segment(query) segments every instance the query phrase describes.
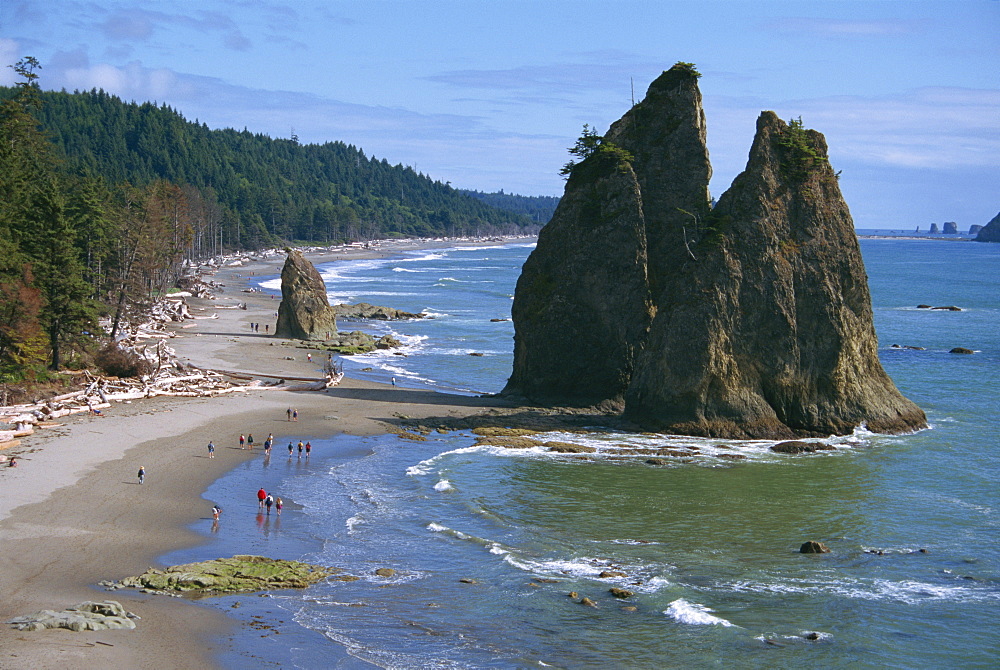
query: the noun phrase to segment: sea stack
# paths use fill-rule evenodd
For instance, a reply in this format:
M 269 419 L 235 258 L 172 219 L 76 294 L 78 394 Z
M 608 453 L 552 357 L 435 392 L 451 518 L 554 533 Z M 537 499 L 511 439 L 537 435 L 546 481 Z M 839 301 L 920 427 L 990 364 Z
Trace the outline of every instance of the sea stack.
M 596 405 L 623 410 L 624 416 L 645 429 L 685 434 L 739 438 L 781 438 L 849 433 L 862 423 L 875 432 L 899 433 L 925 427 L 925 413 L 900 394 L 879 363 L 866 276 L 851 217 L 829 162 L 824 136 L 797 123 L 786 124 L 770 111 L 761 114 L 747 167 L 712 209 L 708 193 L 709 165 L 697 71 L 681 62 L 653 82 L 645 98 L 615 123 L 590 155 L 572 168 L 563 198 L 551 222 L 542 231 L 519 279 L 512 311 L 515 330 L 514 369 L 505 391 L 545 404 Z
M 319 273 L 311 262 L 304 258 L 300 251 L 286 248 L 288 254 L 281 275 L 282 300 L 279 305 L 275 336 L 303 340 L 326 340 L 337 333 L 336 314 L 329 304 L 325 285 Z
M 974 241 L 981 242 L 1000 242 L 1000 212 L 996 217 L 995 217 L 979 230 Z

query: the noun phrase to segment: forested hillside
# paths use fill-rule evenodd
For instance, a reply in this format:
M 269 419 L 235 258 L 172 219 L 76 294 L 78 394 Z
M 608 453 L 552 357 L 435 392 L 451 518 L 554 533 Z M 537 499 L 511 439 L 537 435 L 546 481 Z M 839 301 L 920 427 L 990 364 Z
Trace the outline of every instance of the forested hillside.
M 98 347 L 106 345 L 97 356 L 113 362 L 121 353 L 113 342 L 126 323 L 143 319 L 153 301 L 167 291 L 181 274 L 183 263 L 241 249 L 251 250 L 282 243 L 311 242 L 328 243 L 400 236 L 484 235 L 538 232 L 528 216 L 498 209 L 407 168 L 366 156 L 361 150 L 338 142 L 308 146 L 245 131 L 207 129 L 164 106 L 127 103 L 101 92 L 67 94 L 42 91 L 38 84 L 39 61 L 26 56 L 13 67 L 20 80 L 11 88 L 0 88 L 0 397 L 7 397 L 8 384 L 60 378 L 45 370 L 89 365 Z M 106 317 L 109 339 L 97 322 Z
M 157 180 L 198 189 L 200 198 L 220 208 L 219 226 L 209 237 L 227 248 L 253 248 L 281 241 L 333 242 L 396 236 L 421 236 L 513 233 L 538 230 L 532 217 L 492 206 L 406 167 L 367 155 L 360 149 L 337 141 L 313 146 L 234 129 L 210 130 L 206 125 L 187 121 L 180 113 L 164 105 L 127 103 L 102 91 L 69 93 L 39 91 L 40 105 L 35 115 L 72 172 L 103 178 L 109 184 L 145 185 Z M 0 89 L 0 98 L 11 98 L 15 89 Z
M 543 225 L 550 220 L 561 198 L 554 196 L 527 196 L 505 193 L 502 189 L 498 192 L 486 193 L 474 190 L 461 190 L 463 194 L 469 195 L 497 208 L 525 215 L 538 224 Z

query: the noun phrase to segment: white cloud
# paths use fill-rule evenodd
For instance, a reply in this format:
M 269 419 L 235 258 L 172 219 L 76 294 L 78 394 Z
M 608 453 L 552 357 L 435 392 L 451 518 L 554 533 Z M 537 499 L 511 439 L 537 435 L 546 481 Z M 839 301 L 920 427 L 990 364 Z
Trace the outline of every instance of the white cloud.
M 770 105 L 757 100 L 735 99 L 718 96 L 706 97 L 710 147 L 720 147 L 719 153 L 727 155 L 727 165 L 738 154 L 744 162 L 753 132 L 752 122 L 762 109 L 771 109 L 785 119 L 802 117 L 805 126 L 821 131 L 827 138 L 834 167 L 841 162 L 875 166 L 938 169 L 973 168 L 995 168 L 1000 149 L 1000 90 L 929 87 L 910 91 L 897 95 L 876 97 L 842 96 L 778 102 Z M 742 148 L 734 154 L 729 145 L 735 143 Z

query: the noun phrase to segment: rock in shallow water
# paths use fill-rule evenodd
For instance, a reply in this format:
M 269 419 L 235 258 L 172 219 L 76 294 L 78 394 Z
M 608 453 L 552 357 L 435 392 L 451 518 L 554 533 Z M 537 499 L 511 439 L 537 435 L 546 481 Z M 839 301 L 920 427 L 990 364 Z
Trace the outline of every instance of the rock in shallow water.
M 807 541 L 801 545 L 799 553 L 808 554 L 815 554 L 830 553 L 830 549 L 823 543 L 815 541 Z
M 121 580 L 120 585 L 157 591 L 173 591 L 215 593 L 231 593 L 292 588 L 303 588 L 340 572 L 336 569 L 300 562 L 249 555 L 238 555 L 233 557 L 167 567 L 164 571 L 151 568 L 141 575 Z M 350 578 L 344 574 L 336 579 Z

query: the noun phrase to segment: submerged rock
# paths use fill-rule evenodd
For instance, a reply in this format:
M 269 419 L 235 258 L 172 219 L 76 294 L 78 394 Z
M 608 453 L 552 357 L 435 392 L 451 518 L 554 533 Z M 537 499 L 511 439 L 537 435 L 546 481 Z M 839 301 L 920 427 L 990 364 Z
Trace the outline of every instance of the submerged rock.
M 970 349 L 962 347 L 955 347 L 949 351 L 949 353 L 958 354 L 974 354 L 974 351 Z
M 121 580 L 120 585 L 159 591 L 171 591 L 217 593 L 231 593 L 306 587 L 339 572 L 337 569 L 300 562 L 249 555 L 239 555 L 231 557 L 174 566 L 161 570 L 151 568 L 141 575 Z M 345 579 L 356 579 L 344 575 Z
M 697 71 L 680 62 L 651 84 L 645 98 L 613 124 L 596 151 L 572 168 L 562 199 L 550 223 L 544 227 L 518 281 L 512 311 L 515 328 L 514 368 L 504 392 L 548 404 L 611 404 L 622 409 L 625 418 L 647 430 L 729 438 L 783 438 L 848 434 L 863 423 L 874 432 L 898 433 L 926 427 L 925 413 L 899 393 L 879 362 L 866 275 L 852 221 L 820 133 L 781 120 L 772 112 L 761 113 L 747 166 L 712 210 L 707 187 L 711 176 Z
M 287 249 L 288 254 L 281 275 L 282 300 L 279 304 L 275 335 L 279 337 L 304 340 L 326 340 L 337 333 L 336 312 L 329 305 L 326 288 L 322 278 L 312 263 L 305 258 L 299 250 Z

